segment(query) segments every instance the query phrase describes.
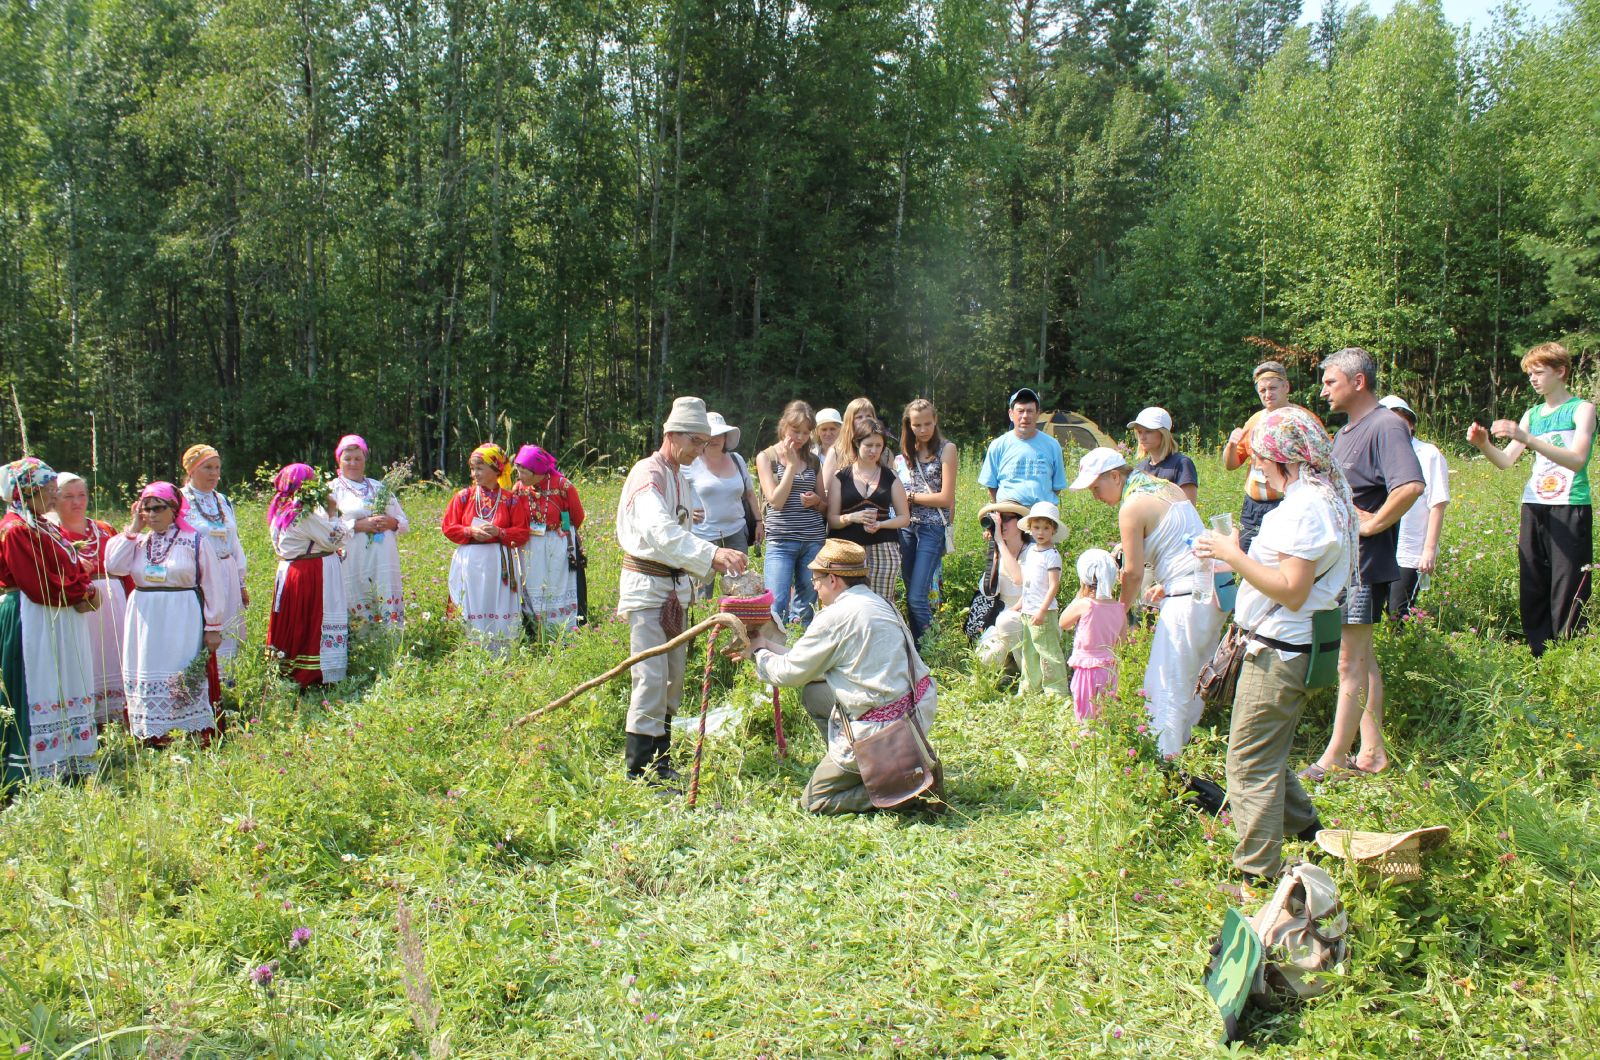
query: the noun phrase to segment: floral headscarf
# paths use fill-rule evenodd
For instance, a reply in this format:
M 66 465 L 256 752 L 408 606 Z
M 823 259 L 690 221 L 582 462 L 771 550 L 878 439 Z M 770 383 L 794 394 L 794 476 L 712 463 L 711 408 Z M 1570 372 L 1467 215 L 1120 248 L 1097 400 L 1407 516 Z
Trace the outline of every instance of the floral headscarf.
M 339 461 L 344 451 L 352 446 L 358 448 L 365 454 L 369 455 L 369 446 L 361 436 L 354 434 L 348 434 L 340 438 L 335 448 L 335 463 Z
M 299 502 L 293 498 L 301 485 L 315 476 L 315 469 L 305 463 L 295 463 L 284 466 L 272 479 L 276 493 L 269 505 L 268 514 L 270 527 L 275 530 L 284 530 L 294 523 L 300 511 Z
M 1304 409 L 1291 405 L 1263 414 L 1252 432 L 1250 446 L 1255 455 L 1284 464 L 1300 464 L 1300 479 L 1327 499 L 1336 528 L 1343 539 L 1353 576 L 1359 553 L 1359 518 L 1354 505 L 1351 489 L 1342 471 L 1334 460 L 1332 440 L 1313 415 Z
M 171 483 L 163 481 L 149 483 L 141 492 L 138 498 L 141 502 L 147 498 L 155 498 L 169 505 L 175 511 L 175 526 L 182 531 L 192 531 L 193 527 L 185 518 L 189 505 L 187 498 Z
M 524 469 L 535 475 L 549 475 L 557 472 L 557 462 L 554 456 L 540 447 L 532 444 L 520 447 L 514 462 L 517 467 Z
M 1129 497 L 1144 494 L 1152 494 L 1170 503 L 1187 502 L 1187 497 L 1175 483 L 1136 469 L 1129 472 L 1122 491 L 1122 500 L 1126 501 Z
M 29 494 L 56 481 L 57 473 L 47 464 L 35 457 L 27 456 L 6 465 L 0 469 L 0 493 L 4 498 L 9 511 L 15 513 L 31 527 L 38 529 L 38 520 L 29 503 Z
M 195 467 L 206 460 L 220 455 L 218 450 L 208 444 L 197 444 L 188 448 L 184 453 L 181 459 L 181 465 L 185 475 L 191 475 Z
M 470 455 L 481 460 L 495 471 L 499 488 L 508 489 L 512 486 L 513 469 L 511 461 L 503 449 L 493 442 L 486 442 L 474 449 Z

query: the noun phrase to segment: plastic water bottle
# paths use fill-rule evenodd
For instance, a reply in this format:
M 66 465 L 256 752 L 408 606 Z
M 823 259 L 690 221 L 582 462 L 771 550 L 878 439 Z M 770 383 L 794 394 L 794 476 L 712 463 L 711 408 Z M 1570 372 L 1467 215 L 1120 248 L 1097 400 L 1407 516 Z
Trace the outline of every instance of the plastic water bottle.
M 1193 581 L 1192 595 L 1195 602 L 1203 604 L 1213 603 L 1215 596 L 1215 565 L 1211 559 L 1198 559 Z M 1198 535 L 1189 537 L 1188 543 L 1192 550 Z

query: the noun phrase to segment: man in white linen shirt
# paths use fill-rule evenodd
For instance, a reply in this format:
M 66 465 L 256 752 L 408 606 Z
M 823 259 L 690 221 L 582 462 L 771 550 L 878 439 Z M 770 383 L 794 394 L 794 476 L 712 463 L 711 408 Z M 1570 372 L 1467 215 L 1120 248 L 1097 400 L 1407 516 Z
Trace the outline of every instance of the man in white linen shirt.
M 1402 619 L 1411 613 L 1417 596 L 1424 587 L 1423 579 L 1431 576 L 1436 568 L 1445 510 L 1451 500 L 1448 464 L 1437 446 L 1416 437 L 1417 416 L 1408 403 L 1398 396 L 1390 395 L 1380 399 L 1380 404 L 1395 411 L 1412 432 L 1412 447 L 1422 468 L 1424 484 L 1423 496 L 1400 518 L 1396 555 L 1401 577 L 1391 585 L 1388 607 L 1391 618 Z
M 630 625 L 630 651 L 636 653 L 663 645 L 683 630 L 684 611 L 696 580 L 704 579 L 713 569 L 724 574 L 742 574 L 748 564 L 743 552 L 719 547 L 692 534 L 693 494 L 681 471 L 705 450 L 711 430 L 704 402 L 698 397 L 675 398 L 659 450 L 634 465 L 625 481 L 616 517 L 616 534 L 623 556 L 617 611 Z M 682 696 L 687 645 L 635 664 L 630 673 L 631 693 L 626 725 L 625 760 L 629 777 L 660 783 L 679 779 L 670 762 L 671 718 Z
M 913 710 L 925 734 L 936 711 L 936 689 L 929 670 L 918 656 L 908 630 L 895 607 L 868 587 L 865 553 L 859 544 L 830 538 L 809 567 L 822 609 L 797 643 L 788 649 L 757 636 L 751 640 L 751 653 L 759 678 L 778 687 L 800 687 L 807 712 L 826 730 L 827 749 L 800 799 L 807 812 L 829 815 L 867 812 L 873 808 L 838 712 L 847 714 L 857 740 L 866 737 Z

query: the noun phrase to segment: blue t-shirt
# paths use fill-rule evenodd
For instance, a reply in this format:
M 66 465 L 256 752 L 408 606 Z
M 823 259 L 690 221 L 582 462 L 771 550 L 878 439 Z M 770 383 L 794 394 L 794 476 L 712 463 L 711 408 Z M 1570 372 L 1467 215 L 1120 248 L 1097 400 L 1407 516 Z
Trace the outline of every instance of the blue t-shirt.
M 996 500 L 1010 500 L 1028 506 L 1043 501 L 1055 502 L 1059 492 L 1066 488 L 1067 482 L 1061 445 L 1053 438 L 1041 431 L 1026 440 L 1019 438 L 1014 431 L 1008 431 L 989 444 L 979 477 L 980 486 L 996 489 Z

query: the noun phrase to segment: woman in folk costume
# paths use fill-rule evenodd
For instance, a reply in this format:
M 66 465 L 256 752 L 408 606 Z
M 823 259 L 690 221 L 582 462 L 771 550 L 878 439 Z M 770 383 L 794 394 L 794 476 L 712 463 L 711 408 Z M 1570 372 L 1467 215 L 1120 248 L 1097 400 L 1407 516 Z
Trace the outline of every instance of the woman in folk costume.
M 245 583 L 247 560 L 238 535 L 237 522 L 232 503 L 216 489 L 221 479 L 222 464 L 218 451 L 209 445 L 197 444 L 186 450 L 181 461 L 187 479 L 182 492 L 189 503 L 185 518 L 208 542 L 218 560 L 221 573 L 214 583 L 204 588 L 223 615 L 222 643 L 216 654 L 221 668 L 230 669 L 245 634 L 245 609 L 250 602 Z
M 174 732 L 193 734 L 206 743 L 217 731 L 216 706 L 221 700 L 215 651 L 221 645 L 224 614 L 210 588 L 225 576 L 220 562 L 202 534 L 187 521 L 187 500 L 173 484 L 159 481 L 148 485 L 134 504 L 128 526 L 105 545 L 105 569 L 111 576 L 130 576 L 134 584 L 125 622 L 122 670 L 130 731 L 153 747 L 163 745 Z
M 96 741 L 89 632 L 84 615 L 99 603 L 87 566 L 53 524 L 40 517 L 55 499 L 56 473 L 36 458 L 26 457 L 0 468 L 0 493 L 8 509 L 0 523 L 0 618 L 0 670 L 7 713 L 0 715 L 4 754 L 0 778 L 0 801 L 23 780 L 87 775 L 95 770 Z
M 100 606 L 85 614 L 89 631 L 96 723 L 102 727 L 112 721 L 126 722 L 126 703 L 122 673 L 122 650 L 128 600 L 134 584 L 130 578 L 109 576 L 105 570 L 105 546 L 118 533 L 111 525 L 88 517 L 88 492 L 86 482 L 76 474 L 65 472 L 58 476 L 55 511 L 47 516 L 59 527 L 61 534 L 78 552 L 96 589 Z
M 576 488 L 559 472 L 554 456 L 536 445 L 523 445 L 514 460 L 519 480 L 516 491 L 530 506 L 530 537 L 521 550 L 522 574 L 522 605 L 524 612 L 538 623 L 571 630 L 578 622 L 577 570 L 572 546 L 585 514 Z
M 347 674 L 349 626 L 344 579 L 339 551 L 349 537 L 330 493 L 320 499 L 306 495 L 305 484 L 317 477 L 314 468 L 297 462 L 283 467 L 272 479 L 276 493 L 267 510 L 272 542 L 279 560 L 267 638 L 267 647 L 278 654 L 289 676 L 300 685 L 329 684 L 343 680 Z
M 458 546 L 452 559 L 448 580 L 451 604 L 486 647 L 495 652 L 504 651 L 521 632 L 521 606 L 517 551 L 529 540 L 530 511 L 525 499 L 512 491 L 512 463 L 503 450 L 495 443 L 486 443 L 474 449 L 467 463 L 474 485 L 456 492 L 441 518 L 441 531 Z
M 409 531 L 409 523 L 397 499 L 380 481 L 366 476 L 368 445 L 359 435 L 349 434 L 340 439 L 335 454 L 340 472 L 330 486 L 330 494 L 337 505 L 339 517 L 352 536 L 342 564 L 349 615 L 352 624 L 362 621 L 398 626 L 404 622 L 404 602 L 397 536 Z

